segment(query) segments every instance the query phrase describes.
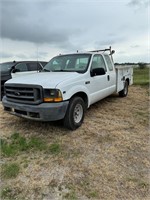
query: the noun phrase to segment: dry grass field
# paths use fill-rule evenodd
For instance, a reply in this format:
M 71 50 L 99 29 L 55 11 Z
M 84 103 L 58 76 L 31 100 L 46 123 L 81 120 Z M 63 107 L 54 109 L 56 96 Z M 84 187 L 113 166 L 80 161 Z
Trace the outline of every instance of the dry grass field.
M 113 95 L 93 105 L 86 113 L 83 125 L 77 130 L 72 132 L 65 129 L 59 122 L 49 123 L 35 122 L 15 117 L 4 112 L 0 103 L 0 116 L 1 114 L 0 125 L 2 146 L 1 163 L 1 199 L 35 200 L 146 200 L 150 199 L 150 194 L 149 190 L 150 182 L 150 159 L 149 123 L 149 100 L 148 87 L 134 86 L 129 87 L 129 95 L 125 98 L 121 98 L 117 95 Z

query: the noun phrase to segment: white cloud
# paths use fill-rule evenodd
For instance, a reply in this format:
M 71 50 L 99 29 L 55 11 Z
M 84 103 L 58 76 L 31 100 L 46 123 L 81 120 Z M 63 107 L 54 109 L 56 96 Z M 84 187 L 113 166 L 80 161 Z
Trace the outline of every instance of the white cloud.
M 135 63 L 138 61 L 140 53 L 138 52 L 142 51 L 141 57 L 141 61 L 148 62 L 146 48 L 148 48 L 147 42 L 148 26 L 148 8 L 144 5 L 147 5 L 147 0 L 136 0 L 124 1 L 117 0 L 107 1 L 73 0 L 72 1 L 66 0 L 38 0 L 34 1 L 24 0 L 21 1 L 17 0 L 9 1 L 11 0 L 1 0 L 1 36 L 2 42 L 1 53 L 3 61 L 16 58 L 19 59 L 36 59 L 37 55 L 37 48 L 39 59 L 48 60 L 56 54 L 64 52 L 72 52 L 78 50 L 92 50 L 98 47 L 98 49 L 107 47 L 111 45 L 116 49 L 116 60 L 122 62 L 127 62 L 132 59 Z M 117 54 L 117 52 L 126 52 L 123 54 Z M 133 46 L 138 46 L 138 48 L 134 48 L 133 52 Z M 130 52 L 130 56 L 128 56 L 129 50 Z

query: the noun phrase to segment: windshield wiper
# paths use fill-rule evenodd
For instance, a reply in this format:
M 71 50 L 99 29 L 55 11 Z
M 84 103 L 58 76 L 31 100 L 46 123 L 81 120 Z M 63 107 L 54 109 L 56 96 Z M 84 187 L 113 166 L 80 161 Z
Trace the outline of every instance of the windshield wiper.
M 61 70 L 53 70 L 53 72 L 64 72 L 66 70 L 63 69 L 59 69 Z
M 42 69 L 41 73 L 42 72 L 45 71 L 46 72 L 50 72 L 50 70 L 46 69 Z
M 77 71 L 73 71 L 68 69 L 69 70 L 65 69 L 61 69 L 59 70 L 55 70 L 52 72 L 75 72 Z

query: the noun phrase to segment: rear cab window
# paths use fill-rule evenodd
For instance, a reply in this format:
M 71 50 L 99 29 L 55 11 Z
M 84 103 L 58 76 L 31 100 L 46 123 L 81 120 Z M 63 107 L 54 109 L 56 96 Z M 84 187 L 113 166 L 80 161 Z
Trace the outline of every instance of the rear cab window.
M 106 62 L 108 67 L 109 71 L 113 71 L 113 64 L 111 59 L 109 55 L 104 55 L 105 59 Z

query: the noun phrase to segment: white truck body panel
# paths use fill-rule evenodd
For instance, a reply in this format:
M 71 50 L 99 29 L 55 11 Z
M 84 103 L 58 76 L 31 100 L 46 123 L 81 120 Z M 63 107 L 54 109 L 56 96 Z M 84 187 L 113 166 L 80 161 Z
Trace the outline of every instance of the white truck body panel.
M 106 74 L 102 76 L 97 76 L 91 77 L 89 78 L 90 82 L 90 83 L 87 87 L 89 91 L 90 96 L 89 100 L 90 98 L 90 105 L 106 97 L 115 92 L 116 86 L 112 85 L 111 86 L 108 80 L 107 81 L 107 77 L 108 75 Z
M 129 79 L 129 85 L 132 85 L 133 83 L 133 69 L 132 67 L 124 66 L 126 67 L 118 66 L 117 66 L 115 67 L 116 71 L 116 75 L 117 77 L 116 82 L 117 88 L 116 92 L 118 92 L 122 90 L 124 86 L 124 83 L 123 78 L 124 80 Z

